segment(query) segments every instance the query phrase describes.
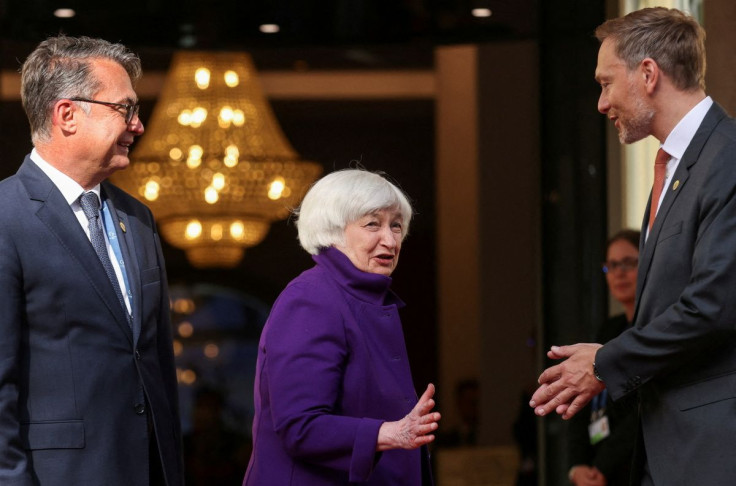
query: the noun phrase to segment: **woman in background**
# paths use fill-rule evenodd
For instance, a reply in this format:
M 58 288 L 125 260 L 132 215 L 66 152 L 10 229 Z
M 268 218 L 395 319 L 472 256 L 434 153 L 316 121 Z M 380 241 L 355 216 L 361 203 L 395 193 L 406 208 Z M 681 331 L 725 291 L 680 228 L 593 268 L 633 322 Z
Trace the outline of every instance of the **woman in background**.
M 613 403 L 605 390 L 595 397 L 586 408 L 571 419 L 569 431 L 570 461 L 569 479 L 575 486 L 628 486 L 634 444 L 637 427 L 637 415 L 635 397 L 628 397 Z M 606 260 L 603 269 L 611 296 L 622 305 L 625 313 L 611 317 L 599 331 L 594 342 L 604 343 L 618 335 L 631 325 L 634 313 L 638 264 L 640 231 L 622 230 L 608 240 Z
M 440 414 L 432 411 L 434 386 L 430 384 L 418 400 L 412 380 L 398 309 L 404 305 L 390 289 L 392 272 L 396 269 L 403 239 L 407 235 L 413 210 L 402 191 L 378 174 L 351 168 L 326 175 L 309 190 L 296 214 L 300 245 L 313 256 L 316 265 L 290 282 L 275 302 L 260 339 L 255 386 L 254 448 L 243 484 L 247 486 L 278 485 L 318 486 L 359 484 L 389 486 L 421 486 L 432 485 L 426 444 L 433 441 Z

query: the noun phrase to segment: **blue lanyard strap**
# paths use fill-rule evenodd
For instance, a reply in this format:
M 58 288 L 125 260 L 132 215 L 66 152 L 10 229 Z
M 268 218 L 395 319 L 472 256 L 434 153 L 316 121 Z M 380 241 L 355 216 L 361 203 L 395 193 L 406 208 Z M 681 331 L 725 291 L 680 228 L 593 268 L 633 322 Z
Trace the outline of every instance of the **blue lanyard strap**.
M 593 398 L 591 406 L 592 406 L 592 411 L 595 412 L 601 409 L 605 408 L 607 399 L 607 389 L 605 389 Z
M 127 272 L 118 239 L 114 222 L 106 200 L 103 200 L 102 204 L 103 224 L 105 232 L 121 271 L 125 285 L 126 292 L 131 309 L 133 304 L 131 288 L 129 284 Z

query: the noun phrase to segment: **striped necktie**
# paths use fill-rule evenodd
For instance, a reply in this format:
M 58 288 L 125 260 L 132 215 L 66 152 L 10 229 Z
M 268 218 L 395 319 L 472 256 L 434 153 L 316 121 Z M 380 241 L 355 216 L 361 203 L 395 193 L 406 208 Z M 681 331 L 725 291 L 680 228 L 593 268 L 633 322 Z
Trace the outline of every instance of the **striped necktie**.
M 84 213 L 88 220 L 90 237 L 91 242 L 102 264 L 123 309 L 126 315 L 129 326 L 131 323 L 131 318 L 128 313 L 118 280 L 108 253 L 107 247 L 104 236 L 100 214 L 100 202 L 98 197 L 93 191 L 88 191 L 80 196 L 80 204 Z

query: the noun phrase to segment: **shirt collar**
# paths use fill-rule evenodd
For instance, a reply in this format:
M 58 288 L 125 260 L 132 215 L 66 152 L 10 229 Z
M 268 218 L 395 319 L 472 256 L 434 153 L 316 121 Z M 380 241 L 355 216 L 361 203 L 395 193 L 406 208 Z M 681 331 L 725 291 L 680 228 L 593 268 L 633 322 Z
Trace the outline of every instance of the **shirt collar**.
M 79 197 L 86 191 L 75 181 L 70 177 L 59 170 L 41 157 L 34 147 L 30 155 L 31 160 L 47 175 L 62 194 L 69 206 L 78 201 Z M 98 184 L 90 190 L 100 198 L 100 184 Z
M 670 156 L 676 159 L 681 159 L 706 115 L 713 103 L 711 97 L 707 96 L 687 113 L 679 122 L 667 137 L 662 147 Z

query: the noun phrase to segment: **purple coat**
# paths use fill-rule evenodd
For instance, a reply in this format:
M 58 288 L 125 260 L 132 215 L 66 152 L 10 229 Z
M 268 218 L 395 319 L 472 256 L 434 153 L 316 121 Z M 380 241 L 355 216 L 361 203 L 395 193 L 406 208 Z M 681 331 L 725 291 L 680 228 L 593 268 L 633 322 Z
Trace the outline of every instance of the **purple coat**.
M 383 422 L 402 419 L 416 405 L 417 397 L 412 381 L 398 308 L 405 304 L 390 291 L 391 277 L 359 271 L 342 252 L 331 247 L 313 258 L 318 265 L 304 272 L 290 283 L 276 300 L 260 340 L 255 383 L 255 416 L 253 426 L 253 451 L 243 486 L 316 486 L 360 484 L 388 486 L 418 486 L 431 484 L 427 449 L 375 452 L 378 430 Z

